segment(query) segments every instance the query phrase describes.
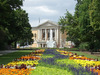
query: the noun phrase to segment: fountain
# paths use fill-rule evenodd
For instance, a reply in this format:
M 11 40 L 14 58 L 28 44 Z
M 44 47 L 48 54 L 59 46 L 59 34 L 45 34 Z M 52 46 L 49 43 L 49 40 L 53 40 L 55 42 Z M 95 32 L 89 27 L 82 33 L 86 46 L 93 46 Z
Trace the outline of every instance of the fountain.
M 46 42 L 48 48 L 56 48 L 56 42 L 52 40 L 50 40 Z
M 56 41 L 53 40 L 52 35 L 52 30 L 50 30 L 50 41 L 49 39 L 46 43 L 48 48 L 55 48 L 56 46 Z

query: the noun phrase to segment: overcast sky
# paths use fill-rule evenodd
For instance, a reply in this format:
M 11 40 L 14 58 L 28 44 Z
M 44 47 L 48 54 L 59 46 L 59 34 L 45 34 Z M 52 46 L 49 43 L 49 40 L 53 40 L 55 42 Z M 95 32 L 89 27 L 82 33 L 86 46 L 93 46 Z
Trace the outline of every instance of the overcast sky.
M 40 23 L 42 23 L 48 20 L 56 22 L 60 21 L 59 20 L 60 16 L 64 16 L 64 13 L 66 13 L 66 8 L 70 13 L 74 14 L 76 2 L 75 0 L 25 0 L 23 3 L 23 7 L 22 8 L 28 13 L 29 21 L 32 27 L 34 27 L 38 25 L 39 25 L 39 17 L 40 19 Z

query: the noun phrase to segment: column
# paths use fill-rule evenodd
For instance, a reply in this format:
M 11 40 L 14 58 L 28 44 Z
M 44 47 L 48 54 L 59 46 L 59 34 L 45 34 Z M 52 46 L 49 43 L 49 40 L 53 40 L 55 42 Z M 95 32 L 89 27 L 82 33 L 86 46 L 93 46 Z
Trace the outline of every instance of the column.
M 58 27 L 57 30 L 57 34 L 56 39 L 57 37 L 57 44 L 58 42 Z
M 62 35 L 60 30 L 60 47 L 62 47 Z
M 47 34 L 46 32 L 47 38 L 46 40 L 48 40 L 48 28 L 47 30 Z
M 45 29 L 45 40 L 47 40 L 47 29 Z
M 55 33 L 54 40 L 56 40 L 56 29 L 54 29 L 54 35 Z
M 40 38 L 39 36 L 40 40 L 42 39 L 42 35 L 41 34 L 42 34 L 42 30 L 40 29 Z
M 40 35 L 41 39 L 42 40 L 43 35 L 42 30 L 41 28 L 41 37 Z
M 38 42 L 40 38 L 40 30 L 38 30 Z
M 56 42 L 56 29 L 54 29 L 55 33 L 55 38 L 54 38 Z
M 39 47 L 39 44 L 37 44 L 37 47 Z
M 50 40 L 54 40 L 52 38 L 52 29 L 50 29 Z

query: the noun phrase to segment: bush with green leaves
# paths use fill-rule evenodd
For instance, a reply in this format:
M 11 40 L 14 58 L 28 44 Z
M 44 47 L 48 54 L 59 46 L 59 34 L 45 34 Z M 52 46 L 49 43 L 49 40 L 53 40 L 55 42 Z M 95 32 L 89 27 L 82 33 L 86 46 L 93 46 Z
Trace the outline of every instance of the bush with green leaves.
M 79 45 L 79 49 L 85 50 L 89 48 L 89 43 L 88 42 L 84 42 Z

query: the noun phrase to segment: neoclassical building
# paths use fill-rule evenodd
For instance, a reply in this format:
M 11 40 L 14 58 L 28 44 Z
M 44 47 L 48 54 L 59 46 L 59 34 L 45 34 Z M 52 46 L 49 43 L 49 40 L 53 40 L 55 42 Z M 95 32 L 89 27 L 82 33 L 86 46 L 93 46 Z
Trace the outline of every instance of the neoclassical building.
M 69 44 L 66 44 L 66 36 L 67 38 L 66 33 L 62 34 L 62 32 L 60 30 L 60 26 L 58 24 L 51 21 L 47 21 L 41 24 L 36 27 L 32 27 L 33 38 L 32 38 L 34 41 L 32 45 L 30 46 L 33 47 L 51 47 L 49 48 L 58 47 L 65 47 Z

